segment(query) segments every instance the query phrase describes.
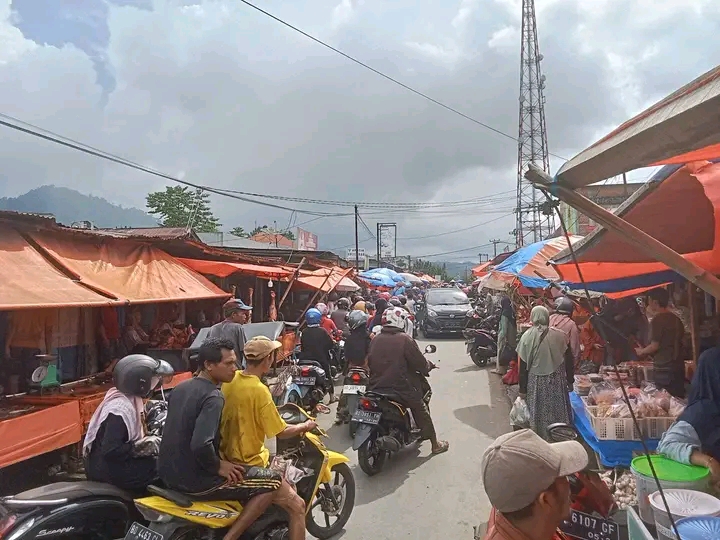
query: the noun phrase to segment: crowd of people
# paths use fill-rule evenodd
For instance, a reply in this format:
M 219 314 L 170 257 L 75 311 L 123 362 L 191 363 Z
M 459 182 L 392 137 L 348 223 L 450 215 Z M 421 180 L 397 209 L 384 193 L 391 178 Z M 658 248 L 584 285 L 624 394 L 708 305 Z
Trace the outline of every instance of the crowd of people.
M 162 438 L 146 433 L 143 402 L 174 372 L 169 364 L 142 354 L 131 354 L 118 361 L 113 368 L 114 384 L 92 417 L 83 448 L 88 479 L 112 484 L 132 492 L 142 492 L 149 484 L 157 482 L 199 500 L 238 500 L 243 506 L 243 512 L 224 536 L 225 540 L 238 539 L 272 503 L 284 508 L 289 516 L 289 539 L 294 540 L 305 538 L 305 503 L 290 484 L 270 465 L 270 453 L 264 444 L 267 438 L 290 438 L 314 429 L 316 425 L 312 419 L 298 425 L 287 425 L 280 416 L 268 388 L 262 381 L 275 363 L 281 343 L 262 336 L 246 340 L 241 326 L 249 320 L 250 308 L 237 298 L 223 305 L 225 319 L 214 324 L 198 351 L 198 370 L 193 378 L 177 385 L 170 394 Z M 438 439 L 428 408 L 423 399 L 423 386 L 433 366 L 418 348 L 408 324 L 414 314 L 412 298 L 381 293 L 371 301 L 362 297 L 336 299 L 332 307 L 322 303 L 307 310 L 301 338 L 301 355 L 317 360 L 330 371 L 330 354 L 336 338 L 344 337 L 348 364 L 369 371 L 369 390 L 391 394 L 411 410 L 423 440 L 430 440 L 433 455 L 448 451 L 449 443 Z M 330 402 L 337 400 L 331 391 Z

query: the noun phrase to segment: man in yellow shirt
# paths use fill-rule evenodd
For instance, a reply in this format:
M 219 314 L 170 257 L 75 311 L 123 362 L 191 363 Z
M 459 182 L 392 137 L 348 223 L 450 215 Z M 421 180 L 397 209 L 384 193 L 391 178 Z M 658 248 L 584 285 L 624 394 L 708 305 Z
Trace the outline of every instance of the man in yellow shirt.
M 244 347 L 246 366 L 245 370 L 236 372 L 232 382 L 223 384 L 222 390 L 225 400 L 221 422 L 221 456 L 229 461 L 245 465 L 268 467 L 270 454 L 264 443 L 267 437 L 290 438 L 314 429 L 317 423 L 309 420 L 299 425 L 287 425 L 280 416 L 268 388 L 260 378 L 270 370 L 276 359 L 277 350 L 283 346 L 280 342 L 270 340 L 262 335 L 248 341 Z M 289 515 L 289 540 L 303 540 L 305 536 L 305 503 L 284 479 L 283 483 L 277 494 L 274 503 L 286 510 Z

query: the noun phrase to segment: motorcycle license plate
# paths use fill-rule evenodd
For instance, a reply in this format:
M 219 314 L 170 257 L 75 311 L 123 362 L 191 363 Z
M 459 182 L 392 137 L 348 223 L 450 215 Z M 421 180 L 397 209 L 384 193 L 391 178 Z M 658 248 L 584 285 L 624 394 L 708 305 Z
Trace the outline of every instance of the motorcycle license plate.
M 293 381 L 299 386 L 314 386 L 316 381 L 316 377 L 294 377 Z
M 357 410 L 353 413 L 352 420 L 356 422 L 373 425 L 377 425 L 379 423 L 381 416 L 381 412 L 373 412 L 361 410 Z
M 130 527 L 123 540 L 164 540 L 163 535 L 153 531 L 136 522 L 134 522 Z
M 620 536 L 619 528 L 618 524 L 610 520 L 605 519 L 574 510 L 571 510 L 571 517 L 560 525 L 560 529 L 569 536 L 582 540 L 619 540 Z
M 343 394 L 358 394 L 358 392 L 365 392 L 366 390 L 366 386 L 364 385 L 344 385 L 342 390 Z

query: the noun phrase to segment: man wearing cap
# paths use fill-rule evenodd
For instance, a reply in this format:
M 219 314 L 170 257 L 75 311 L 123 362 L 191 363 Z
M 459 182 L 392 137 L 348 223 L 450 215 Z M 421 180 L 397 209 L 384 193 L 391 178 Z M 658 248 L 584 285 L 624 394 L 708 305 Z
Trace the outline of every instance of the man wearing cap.
M 234 349 L 239 366 L 243 366 L 244 362 L 243 349 L 246 341 L 242 325 L 248 323 L 252 309 L 241 300 L 235 298 L 230 300 L 223 305 L 224 320 L 212 326 L 209 331 L 208 338 L 214 338 L 227 339 L 233 343 Z
M 588 462 L 587 452 L 578 441 L 548 443 L 531 430 L 525 429 L 500 436 L 488 447 L 483 456 L 481 466 L 482 479 L 486 493 L 493 507 L 485 540 L 554 540 L 566 538 L 557 530 L 561 523 L 570 516 L 570 487 L 567 477 L 584 469 Z
M 233 381 L 222 385 L 222 393 L 225 399 L 220 429 L 221 433 L 220 451 L 223 458 L 235 463 L 266 468 L 269 464 L 270 454 L 264 443 L 266 438 L 290 438 L 314 429 L 317 425 L 312 419 L 297 425 L 287 425 L 280 416 L 267 386 L 262 382 L 261 377 L 269 372 L 276 359 L 277 350 L 283 346 L 280 342 L 271 340 L 264 336 L 257 336 L 248 341 L 244 348 L 246 367 L 243 371 L 236 371 Z M 273 502 L 287 511 L 289 515 L 289 540 L 303 540 L 305 536 L 305 503 L 284 479 Z

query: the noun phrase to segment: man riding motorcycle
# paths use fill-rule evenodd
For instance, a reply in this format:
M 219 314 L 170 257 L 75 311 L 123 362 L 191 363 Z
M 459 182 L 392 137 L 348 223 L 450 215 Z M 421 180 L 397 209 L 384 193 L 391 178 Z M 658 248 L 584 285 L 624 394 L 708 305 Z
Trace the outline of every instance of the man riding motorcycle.
M 348 324 L 351 332 L 349 337 L 345 340 L 345 356 L 347 360 L 349 369 L 358 368 L 364 368 L 367 372 L 367 356 L 371 340 L 367 328 L 368 314 L 359 310 L 353 310 L 348 316 Z M 336 419 L 336 423 L 342 423 L 347 413 L 346 408 L 346 404 L 347 398 L 341 394 L 337 410 Z
M 306 312 L 305 317 L 307 328 L 302 331 L 301 338 L 301 347 L 300 358 L 319 362 L 326 374 L 326 384 L 330 397 L 330 404 L 338 400 L 334 394 L 334 388 L 331 371 L 331 352 L 335 346 L 334 342 L 326 330 L 321 327 L 322 314 L 318 309 L 312 308 Z
M 430 413 L 423 399 L 423 387 L 428 384 L 425 378 L 429 376 L 429 368 L 433 366 L 426 359 L 411 336 L 405 334 L 407 312 L 401 308 L 391 307 L 384 312 L 382 330 L 372 341 L 368 354 L 368 366 L 370 370 L 370 382 L 367 390 L 394 396 L 412 411 L 416 423 L 422 434 L 422 440 L 430 440 L 432 444 L 432 454 L 438 454 L 447 451 L 449 447 L 449 442 L 438 440 Z
M 347 298 L 340 298 L 336 304 L 336 309 L 330 315 L 330 317 L 345 339 L 347 339 L 350 333 L 350 329 L 346 320 L 349 313 L 350 303 Z

